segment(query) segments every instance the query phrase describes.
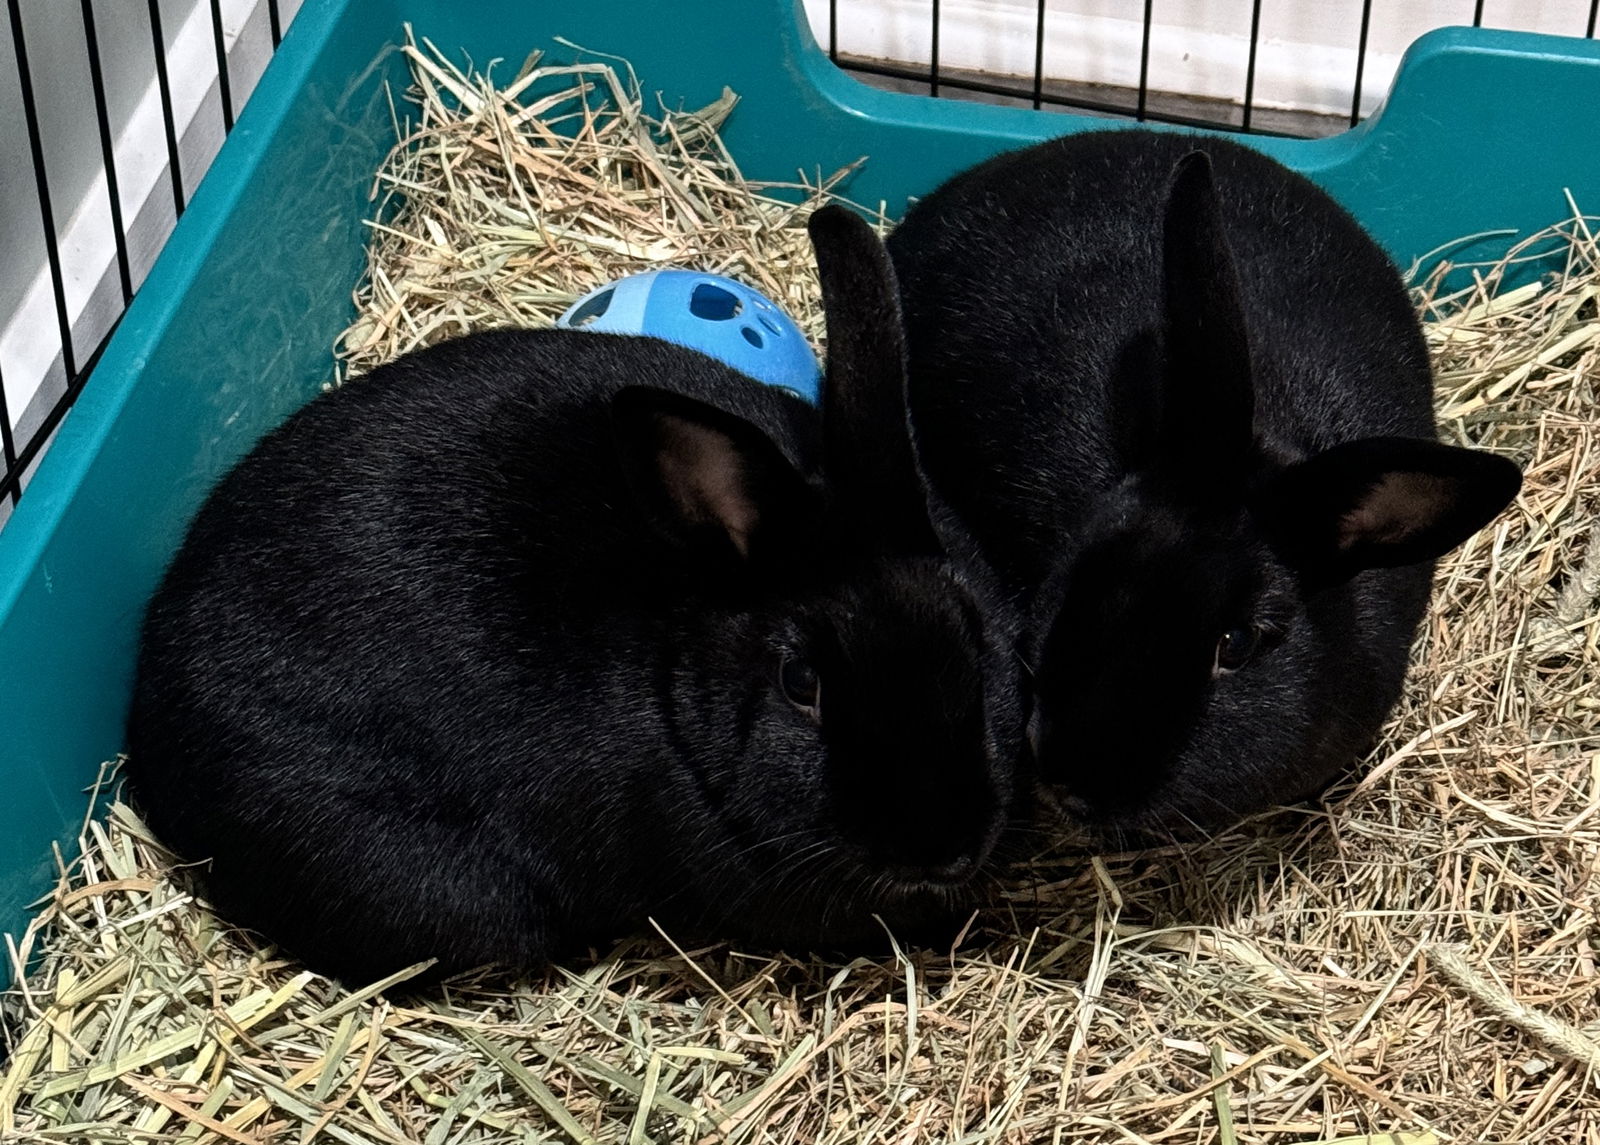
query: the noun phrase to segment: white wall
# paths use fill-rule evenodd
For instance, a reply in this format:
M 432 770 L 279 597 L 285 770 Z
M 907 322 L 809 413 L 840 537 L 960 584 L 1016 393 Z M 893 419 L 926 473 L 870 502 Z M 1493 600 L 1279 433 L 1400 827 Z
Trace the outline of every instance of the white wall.
M 1257 106 L 1349 114 L 1361 18 L 1361 0 L 1266 0 L 1262 6 L 1255 95 Z M 1243 102 L 1251 16 L 1251 0 L 1154 0 L 1149 69 L 1151 89 Z M 1045 74 L 1050 78 L 1136 88 L 1139 76 L 1143 5 L 1139 0 L 1047 0 Z M 1033 77 L 1037 0 L 941 0 L 940 66 Z M 930 59 L 931 0 L 838 0 L 838 47 L 841 54 L 926 64 Z M 1472 22 L 1474 0 L 1374 0 L 1361 107 L 1368 113 L 1382 100 L 1405 46 L 1428 29 Z M 1484 26 L 1582 36 L 1590 0 L 1485 0 Z M 828 0 L 805 0 L 819 43 L 828 43 Z

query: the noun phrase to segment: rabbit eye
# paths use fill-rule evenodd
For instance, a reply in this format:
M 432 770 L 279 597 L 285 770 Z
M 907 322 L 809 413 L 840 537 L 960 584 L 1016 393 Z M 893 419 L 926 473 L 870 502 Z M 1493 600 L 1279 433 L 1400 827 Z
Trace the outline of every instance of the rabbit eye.
M 780 686 L 786 698 L 797 707 L 814 714 L 819 707 L 820 693 L 820 681 L 814 668 L 806 660 L 786 652 L 780 659 L 778 676 Z
M 1215 673 L 1230 672 L 1243 666 L 1260 647 L 1262 632 L 1258 625 L 1232 627 L 1220 637 L 1216 648 Z

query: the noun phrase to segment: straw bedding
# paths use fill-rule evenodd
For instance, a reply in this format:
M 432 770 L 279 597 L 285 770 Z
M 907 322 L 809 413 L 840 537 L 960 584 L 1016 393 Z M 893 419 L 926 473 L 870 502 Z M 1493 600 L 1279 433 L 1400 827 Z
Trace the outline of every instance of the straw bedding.
M 1600 1142 L 1600 1019 L 1596 913 L 1600 839 L 1600 316 L 1600 251 L 1587 219 L 1575 216 L 1514 254 L 1564 251 L 1565 271 L 1529 286 L 1502 286 L 1509 264 L 1479 268 L 1469 291 L 1418 290 L 1437 365 L 1445 436 L 1507 453 L 1527 466 L 1525 493 L 1500 521 L 1444 562 L 1406 696 L 1367 767 L 1317 805 L 1268 815 L 1189 848 L 1094 856 L 1067 841 L 1014 871 L 1004 903 L 976 919 L 964 948 L 842 963 L 681 947 L 654 933 L 520 981 L 472 976 L 419 999 L 381 982 L 349 993 L 218 920 L 126 806 L 86 820 L 83 857 L 67 866 L 13 959 L 38 958 L 36 971 L 3 1002 L 7 1060 L 0 1068 L 0 1136 L 8 1142 L 808 1142 L 1134 1142 L 1261 1143 Z M 412 46 L 414 121 L 378 183 L 385 199 L 356 323 L 339 343 L 340 370 L 355 373 L 417 345 L 488 324 L 545 324 L 580 292 L 625 271 L 667 262 L 741 276 L 782 301 L 814 335 L 819 321 L 802 220 L 830 183 L 818 178 L 795 206 L 746 187 L 714 133 L 732 98 L 697 114 L 649 114 L 621 64 L 525 70 L 503 90 L 423 47 Z M 532 81 L 564 83 L 563 97 L 515 101 Z

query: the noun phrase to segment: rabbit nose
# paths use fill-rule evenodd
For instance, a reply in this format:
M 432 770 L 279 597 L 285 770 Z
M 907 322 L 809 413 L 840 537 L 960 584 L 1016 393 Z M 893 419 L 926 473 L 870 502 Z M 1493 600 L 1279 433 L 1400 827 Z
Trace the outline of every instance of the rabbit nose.
M 955 882 L 964 880 L 972 873 L 973 863 L 970 856 L 962 855 L 948 862 L 927 868 L 926 874 L 929 878 L 940 881 Z
M 925 860 L 920 862 L 903 862 L 890 866 L 888 873 L 894 878 L 906 884 L 921 885 L 942 883 L 952 885 L 966 881 L 974 872 L 976 865 L 970 856 L 963 855 L 944 861 Z
M 1051 792 L 1051 802 L 1058 813 L 1067 819 L 1079 822 L 1086 822 L 1095 818 L 1094 806 L 1084 797 L 1057 789 Z

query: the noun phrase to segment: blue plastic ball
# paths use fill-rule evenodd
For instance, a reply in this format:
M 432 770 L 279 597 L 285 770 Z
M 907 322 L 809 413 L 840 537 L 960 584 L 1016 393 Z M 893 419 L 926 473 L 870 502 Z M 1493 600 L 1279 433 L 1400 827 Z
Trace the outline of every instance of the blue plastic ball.
M 654 336 L 707 354 L 761 382 L 786 389 L 814 404 L 819 399 L 820 368 L 804 334 L 782 309 L 760 293 L 727 277 L 692 271 L 668 269 L 632 275 L 605 285 L 582 297 L 556 321 L 559 326 L 598 332 Z

